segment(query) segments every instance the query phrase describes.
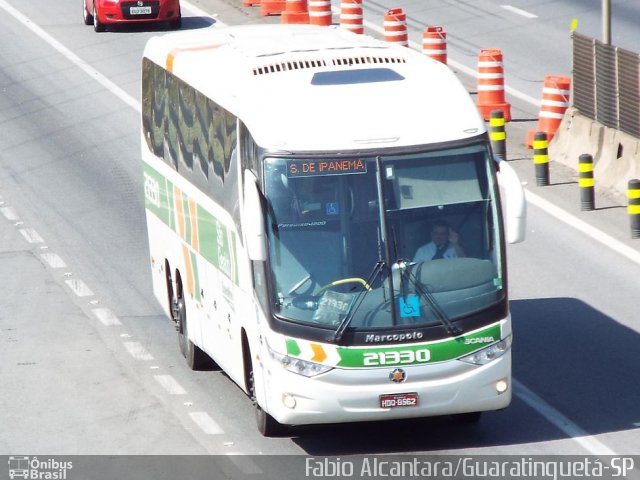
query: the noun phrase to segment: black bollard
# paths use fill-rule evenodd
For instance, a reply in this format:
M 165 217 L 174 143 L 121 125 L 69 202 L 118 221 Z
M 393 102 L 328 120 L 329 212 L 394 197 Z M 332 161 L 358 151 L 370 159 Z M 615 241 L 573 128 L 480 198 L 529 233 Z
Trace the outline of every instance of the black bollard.
M 535 167 L 536 183 L 537 186 L 549 186 L 549 168 L 548 145 L 547 135 L 546 132 L 536 132 L 534 137 L 533 146 L 533 159 Z
M 578 170 L 579 174 L 579 182 L 581 202 L 581 210 L 586 211 L 595 210 L 594 187 L 595 183 L 593 171 L 593 157 L 589 154 L 582 154 L 579 158 L 579 166 Z
M 630 219 L 631 238 L 633 239 L 640 238 L 640 179 L 633 179 L 628 181 L 628 212 Z
M 490 112 L 489 127 L 489 133 L 491 145 L 495 156 L 502 160 L 506 160 L 506 136 L 504 112 L 501 110 L 493 110 Z

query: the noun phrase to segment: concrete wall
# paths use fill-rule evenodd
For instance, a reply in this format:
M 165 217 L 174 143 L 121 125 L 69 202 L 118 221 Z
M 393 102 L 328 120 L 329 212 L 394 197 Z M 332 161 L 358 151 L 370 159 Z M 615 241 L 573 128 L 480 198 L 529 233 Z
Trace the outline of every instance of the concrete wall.
M 587 153 L 594 157 L 594 173 L 596 188 L 600 186 L 610 188 L 626 197 L 627 183 L 630 179 L 640 178 L 640 139 L 634 137 L 618 130 L 607 127 L 582 115 L 574 108 L 568 108 L 561 124 L 549 145 L 549 157 L 551 161 L 557 161 L 577 170 L 579 155 Z

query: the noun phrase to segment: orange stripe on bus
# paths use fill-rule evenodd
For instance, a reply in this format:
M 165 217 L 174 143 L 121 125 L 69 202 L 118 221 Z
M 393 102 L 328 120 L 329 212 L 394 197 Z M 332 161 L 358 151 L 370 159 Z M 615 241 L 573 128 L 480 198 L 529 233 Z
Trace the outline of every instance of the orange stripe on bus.
M 312 358 L 311 357 L 311 361 L 317 362 L 319 363 L 326 359 L 327 357 L 326 353 L 321 345 L 313 343 L 310 344 L 310 345 L 314 354 Z
M 185 229 L 185 223 L 183 206 L 182 193 L 178 187 L 174 186 L 174 192 L 175 210 L 177 219 L 178 227 L 178 232 L 183 240 L 186 236 Z
M 185 52 L 198 51 L 218 48 L 221 44 L 217 44 L 213 45 L 210 45 L 194 47 L 186 48 L 175 48 L 170 51 L 167 55 L 166 62 L 165 66 L 167 71 L 173 73 L 173 69 L 175 58 L 179 53 Z
M 194 285 L 193 267 L 192 266 L 190 253 L 186 245 L 182 245 L 183 255 L 184 258 L 187 277 L 187 290 L 190 295 L 193 299 L 195 290 Z
M 197 221 L 197 207 L 195 201 L 190 198 L 188 202 L 189 204 L 189 210 L 191 226 L 191 233 L 192 245 L 195 251 L 199 252 L 198 224 Z

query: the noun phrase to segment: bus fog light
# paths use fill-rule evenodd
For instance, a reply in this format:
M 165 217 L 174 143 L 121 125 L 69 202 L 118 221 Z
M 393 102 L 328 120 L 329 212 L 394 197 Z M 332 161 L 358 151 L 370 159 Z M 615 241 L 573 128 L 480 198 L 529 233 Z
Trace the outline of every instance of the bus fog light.
M 507 379 L 502 379 L 497 381 L 495 386 L 498 393 L 501 394 L 507 391 L 508 387 L 508 383 Z
M 286 408 L 293 409 L 296 407 L 296 400 L 294 396 L 290 394 L 286 393 L 284 393 L 282 399 L 283 403 Z

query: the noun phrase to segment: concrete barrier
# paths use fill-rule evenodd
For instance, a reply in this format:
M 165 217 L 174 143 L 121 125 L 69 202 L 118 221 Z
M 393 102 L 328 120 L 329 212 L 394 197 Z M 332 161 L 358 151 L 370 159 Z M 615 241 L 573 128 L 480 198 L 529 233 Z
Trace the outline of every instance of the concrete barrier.
M 566 112 L 555 136 L 549 144 L 549 156 L 552 161 L 557 161 L 577 170 L 579 155 L 584 154 L 589 154 L 593 156 L 596 187 L 612 188 L 616 193 L 626 196 L 628 181 L 633 178 L 640 178 L 640 139 L 634 137 L 618 130 L 603 125 L 580 114 L 575 108 L 571 107 Z

